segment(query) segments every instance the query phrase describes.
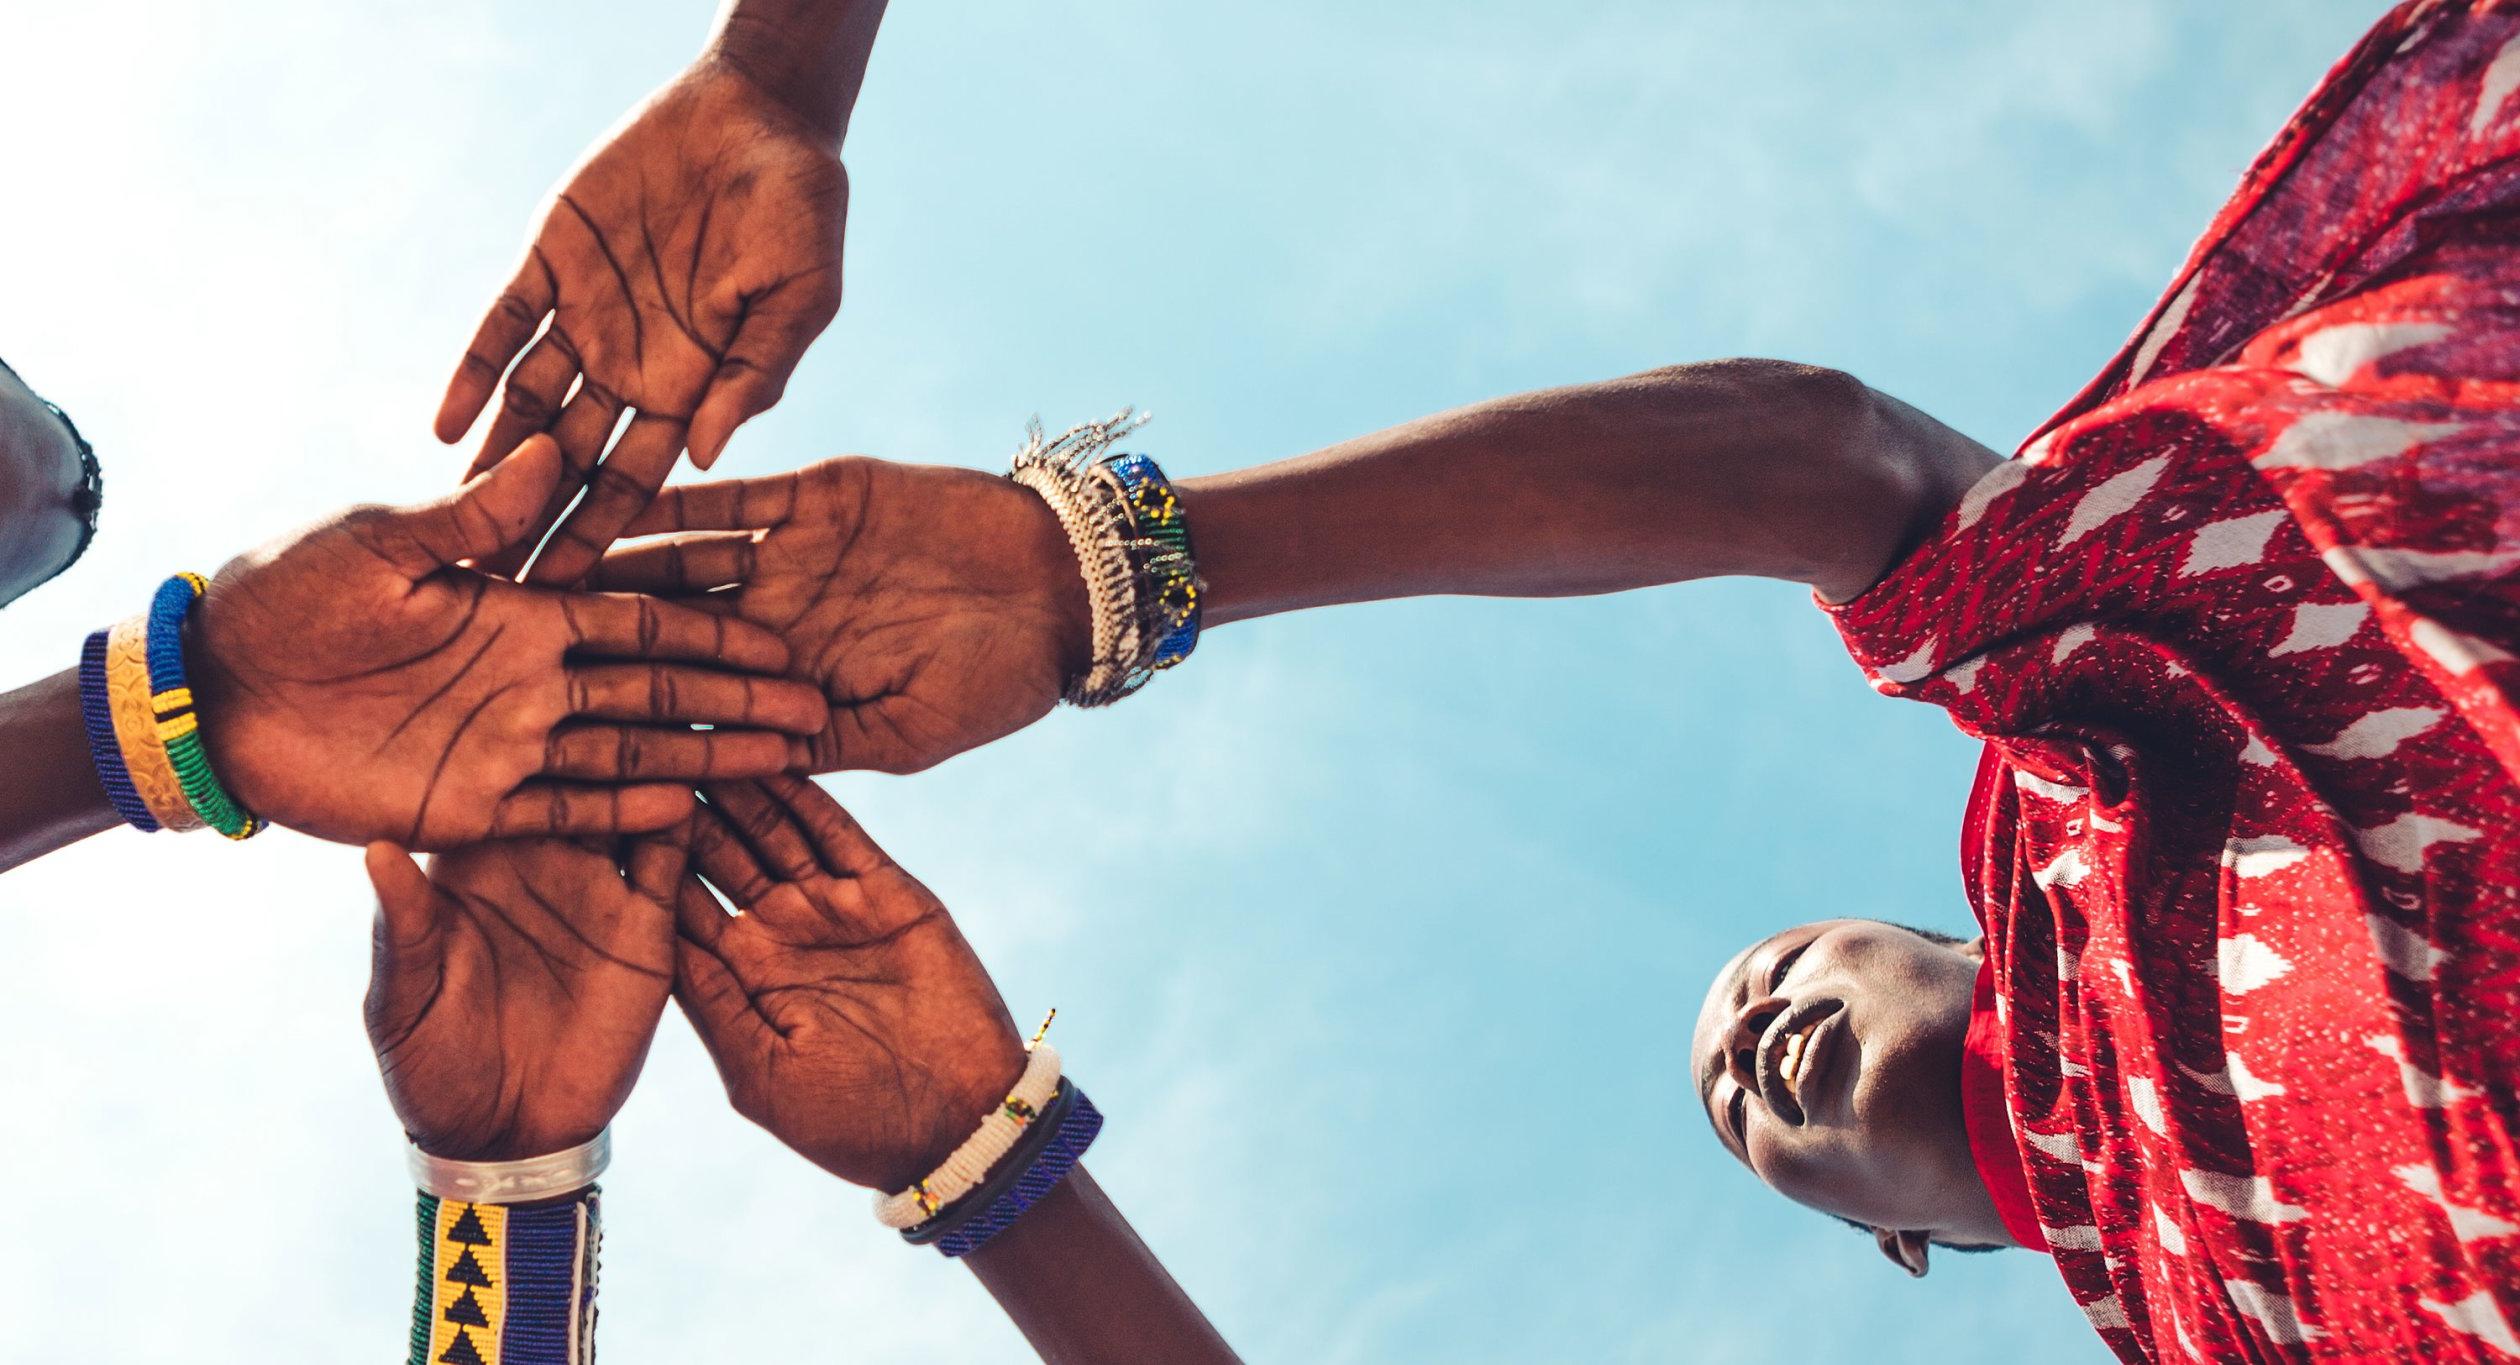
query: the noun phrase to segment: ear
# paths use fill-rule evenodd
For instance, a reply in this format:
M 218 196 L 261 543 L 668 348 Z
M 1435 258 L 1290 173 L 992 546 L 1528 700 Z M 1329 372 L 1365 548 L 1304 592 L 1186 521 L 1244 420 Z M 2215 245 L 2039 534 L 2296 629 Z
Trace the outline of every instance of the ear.
M 1981 935 L 1959 946 L 1958 951 L 1970 960 L 1983 963 L 1985 959 L 1985 937 Z
M 1926 1233 L 1910 1231 L 1895 1232 L 1875 1227 L 1873 1231 L 1878 1249 L 1891 1261 L 1898 1265 L 1912 1277 L 1921 1278 L 1927 1274 L 1928 1266 L 1929 1239 Z

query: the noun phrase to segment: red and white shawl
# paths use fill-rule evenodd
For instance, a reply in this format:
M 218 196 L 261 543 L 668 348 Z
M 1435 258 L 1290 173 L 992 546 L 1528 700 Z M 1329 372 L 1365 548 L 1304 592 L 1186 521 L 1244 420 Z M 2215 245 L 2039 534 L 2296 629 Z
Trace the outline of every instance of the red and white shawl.
M 1931 539 L 1835 618 L 1878 691 L 1937 704 L 1987 747 L 1965 835 L 1965 876 L 1989 948 L 1967 1054 L 1973 1147 L 2015 1235 L 2050 1252 L 2089 1318 L 2122 1359 L 2520 1360 L 2520 658 L 2520 8 L 2428 1 L 2396 9 L 2337 67 L 2246 177 L 2146 325 L 2084 394 L 1966 496 Z

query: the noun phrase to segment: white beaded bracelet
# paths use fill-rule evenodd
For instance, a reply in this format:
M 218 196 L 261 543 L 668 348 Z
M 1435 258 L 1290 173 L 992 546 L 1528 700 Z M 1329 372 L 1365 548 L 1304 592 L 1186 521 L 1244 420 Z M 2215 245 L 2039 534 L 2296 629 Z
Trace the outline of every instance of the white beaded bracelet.
M 901 1192 L 876 1197 L 875 1216 L 883 1226 L 897 1230 L 914 1227 L 978 1187 L 1055 1093 L 1061 1074 L 1060 1059 L 1054 1047 L 1037 1039 L 1030 1047 L 1025 1070 L 1005 1100 L 982 1120 L 978 1130 L 951 1154 L 933 1173 Z
M 506 1204 L 527 1203 L 569 1194 L 592 1184 L 609 1165 L 611 1150 L 608 1127 L 587 1142 L 560 1152 L 508 1162 L 465 1162 L 433 1157 L 414 1144 L 407 1144 L 407 1166 L 416 1185 L 426 1193 L 446 1199 L 475 1203 Z
M 1109 420 L 1080 425 L 1054 438 L 1046 437 L 1037 421 L 1027 428 L 1027 443 L 1013 460 L 1008 477 L 1042 497 L 1057 517 L 1077 559 L 1088 595 L 1091 618 L 1091 656 L 1086 674 L 1070 682 L 1064 699 L 1077 706 L 1107 705 L 1131 692 L 1160 641 L 1146 632 L 1147 603 L 1142 601 L 1124 487 L 1096 462 L 1114 443 L 1143 424 L 1147 418 L 1125 409 Z

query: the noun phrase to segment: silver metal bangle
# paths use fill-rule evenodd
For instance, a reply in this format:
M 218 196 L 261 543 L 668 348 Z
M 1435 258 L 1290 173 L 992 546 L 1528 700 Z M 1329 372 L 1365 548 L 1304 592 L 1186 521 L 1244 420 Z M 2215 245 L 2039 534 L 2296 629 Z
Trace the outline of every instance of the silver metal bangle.
M 611 1147 L 608 1127 L 586 1143 L 555 1153 L 513 1161 L 469 1162 L 433 1157 L 414 1144 L 407 1144 L 407 1166 L 416 1185 L 427 1194 L 471 1203 L 512 1204 L 533 1202 L 572 1193 L 593 1183 L 610 1164 Z

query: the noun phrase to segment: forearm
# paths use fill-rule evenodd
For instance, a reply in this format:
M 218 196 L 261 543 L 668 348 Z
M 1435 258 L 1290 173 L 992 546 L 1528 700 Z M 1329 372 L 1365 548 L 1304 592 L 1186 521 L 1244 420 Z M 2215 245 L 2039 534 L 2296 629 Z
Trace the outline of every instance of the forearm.
M 721 61 L 762 87 L 837 145 L 844 139 L 887 0 L 725 0 L 702 59 Z
M 1181 1365 L 1238 1358 L 1080 1165 L 1003 1233 L 964 1259 L 981 1282 L 1045 1361 L 1059 1365 L 1072 1362 L 1163 1361 Z
M 14 867 L 110 827 L 119 821 L 95 772 L 83 727 L 77 670 L 67 671 L 0 696 L 0 753 L 6 754 L 10 780 L 0 783 L 0 870 Z
M 1430 594 L 1545 596 L 1593 594 L 1716 575 L 1756 575 L 1806 583 L 1834 600 L 1860 593 L 1917 539 L 1998 456 L 1940 423 L 1837 372 L 1770 361 L 1739 360 L 1675 367 L 1606 382 L 1503 398 L 1406 424 L 1296 459 L 1179 484 L 1196 540 L 1210 625 L 1320 605 Z

